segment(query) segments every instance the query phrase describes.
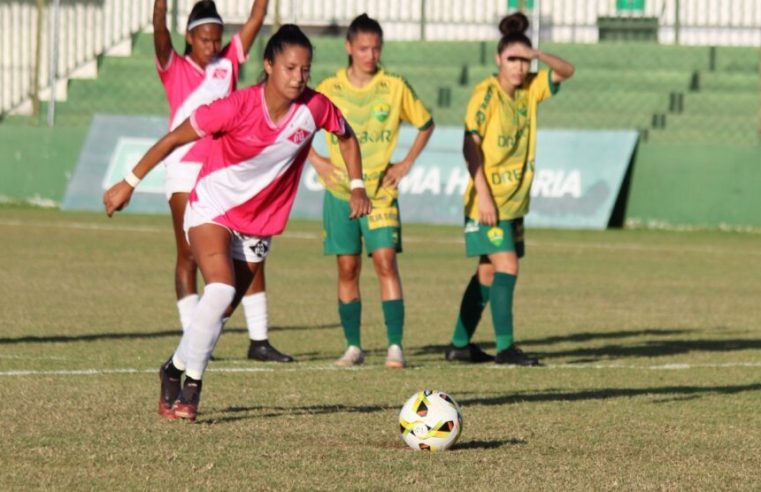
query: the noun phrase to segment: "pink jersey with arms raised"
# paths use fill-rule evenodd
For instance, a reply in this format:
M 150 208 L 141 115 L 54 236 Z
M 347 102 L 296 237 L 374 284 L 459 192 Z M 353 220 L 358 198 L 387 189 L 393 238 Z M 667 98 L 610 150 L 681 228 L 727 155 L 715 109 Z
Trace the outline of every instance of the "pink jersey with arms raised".
M 198 108 L 189 119 L 200 136 L 213 135 L 209 151 L 188 202 L 194 211 L 207 219 L 236 231 L 249 235 L 268 236 L 280 234 L 284 229 L 297 192 L 302 169 L 314 135 L 320 129 L 343 136 L 348 129 L 340 110 L 324 95 L 308 88 L 292 103 L 288 113 L 276 125 L 270 118 L 264 99 L 263 85 L 259 84 L 235 92 L 225 98 Z
M 198 107 L 224 97 L 235 90 L 239 73 L 239 65 L 245 62 L 246 58 L 239 35 L 235 34 L 222 50 L 217 58 L 204 68 L 199 67 L 189 56 L 180 56 L 173 49 L 166 67 L 162 67 L 156 59 L 158 73 L 165 90 L 170 108 L 170 130 L 174 130 Z M 207 146 L 209 142 L 197 141 L 174 150 L 163 162 L 168 163 L 188 161 L 184 158 L 192 147 Z

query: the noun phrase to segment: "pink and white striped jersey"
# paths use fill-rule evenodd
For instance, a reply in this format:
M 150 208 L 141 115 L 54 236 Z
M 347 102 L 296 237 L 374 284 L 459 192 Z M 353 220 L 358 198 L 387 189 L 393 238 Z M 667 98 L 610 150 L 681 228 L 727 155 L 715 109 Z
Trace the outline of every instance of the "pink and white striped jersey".
M 224 97 L 235 90 L 239 74 L 239 65 L 245 62 L 246 58 L 239 35 L 235 34 L 222 50 L 217 58 L 204 68 L 199 67 L 189 56 L 181 56 L 173 49 L 166 67 L 161 67 L 157 59 L 156 63 L 159 77 L 164 87 L 170 108 L 170 131 L 175 129 L 198 107 Z M 197 141 L 176 149 L 164 160 L 165 164 L 182 162 L 192 146 L 207 146 L 209 142 Z
M 198 108 L 189 119 L 199 136 L 213 135 L 210 148 L 188 201 L 194 212 L 208 220 L 247 235 L 268 236 L 280 234 L 284 229 L 297 192 L 301 173 L 315 133 L 321 129 L 339 135 L 346 134 L 347 125 L 339 109 L 325 95 L 307 88 L 291 105 L 289 112 L 276 124 L 271 120 L 264 99 L 263 83 L 234 92 L 226 98 Z M 187 158 L 192 160 L 195 150 L 191 150 Z

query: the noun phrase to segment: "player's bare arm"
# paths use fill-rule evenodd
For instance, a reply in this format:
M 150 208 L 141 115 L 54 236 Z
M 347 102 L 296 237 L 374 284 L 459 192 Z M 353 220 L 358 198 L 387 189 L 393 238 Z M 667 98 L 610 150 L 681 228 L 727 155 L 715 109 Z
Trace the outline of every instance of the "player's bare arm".
M 470 133 L 465 135 L 463 146 L 463 152 L 470 175 L 473 179 L 478 199 L 479 222 L 486 225 L 495 226 L 498 221 L 498 216 L 495 204 L 483 170 L 483 157 L 480 146 L 482 141 L 478 135 Z
M 345 133 L 341 135 L 337 135 L 339 148 L 345 163 L 350 183 L 360 183 L 363 179 L 362 164 L 359 144 L 353 131 L 347 124 Z M 351 211 L 350 218 L 358 218 L 369 214 L 371 210 L 372 206 L 363 184 L 360 188 L 351 184 L 351 193 L 349 202 Z
M 574 74 L 575 68 L 573 64 L 555 55 L 531 48 L 520 43 L 516 43 L 506 50 L 505 56 L 512 57 L 523 58 L 529 60 L 537 59 L 547 66 L 552 72 L 552 79 L 553 83 L 558 83 L 568 79 Z
M 159 64 L 163 69 L 167 66 L 173 48 L 171 40 L 171 36 L 166 24 L 167 12 L 167 0 L 155 0 L 153 12 L 153 34 L 155 54 Z
M 153 145 L 132 169 L 132 175 L 139 180 L 143 179 L 151 170 L 168 156 L 177 147 L 196 140 L 200 138 L 187 118 L 180 126 L 160 139 L 157 143 Z M 128 204 L 134 190 L 133 186 L 124 179 L 114 185 L 104 193 L 103 202 L 107 214 L 110 218 L 115 211 L 121 210 Z
M 382 186 L 397 187 L 402 179 L 408 174 L 420 154 L 427 144 L 434 130 L 434 125 L 432 121 L 428 127 L 418 132 L 412 146 L 406 156 L 399 163 L 390 164 L 385 171 Z
M 320 154 L 311 146 L 308 157 L 308 160 L 327 187 L 331 187 L 346 179 L 346 174 L 336 167 L 332 163 L 328 158 Z
M 252 6 L 249 17 L 246 22 L 242 27 L 239 34 L 243 50 L 245 54 L 248 54 L 252 45 L 264 22 L 268 7 L 268 0 L 256 0 Z

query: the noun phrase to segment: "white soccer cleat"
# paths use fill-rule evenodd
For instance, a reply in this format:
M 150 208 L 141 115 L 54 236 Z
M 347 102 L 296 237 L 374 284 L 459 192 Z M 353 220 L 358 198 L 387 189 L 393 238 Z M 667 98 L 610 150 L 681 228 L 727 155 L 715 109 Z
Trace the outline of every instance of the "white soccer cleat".
M 363 351 L 359 347 L 351 345 L 346 350 L 342 357 L 337 360 L 334 364 L 340 367 L 351 367 L 361 365 L 364 361 L 365 356 Z
M 393 344 L 388 347 L 387 358 L 386 357 L 385 367 L 390 368 L 397 369 L 405 367 L 405 362 L 402 349 L 399 345 Z

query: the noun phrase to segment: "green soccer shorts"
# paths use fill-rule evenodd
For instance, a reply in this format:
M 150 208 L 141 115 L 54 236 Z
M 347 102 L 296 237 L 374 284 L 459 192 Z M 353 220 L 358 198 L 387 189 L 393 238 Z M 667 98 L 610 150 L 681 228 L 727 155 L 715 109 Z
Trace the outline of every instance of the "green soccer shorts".
M 361 255 L 363 242 L 368 256 L 378 249 L 387 248 L 392 248 L 398 253 L 402 253 L 401 238 L 401 222 L 397 200 L 394 200 L 390 207 L 380 208 L 374 207 L 369 215 L 358 219 L 350 219 L 350 207 L 348 202 L 334 197 L 330 192 L 325 192 L 323 204 L 323 243 L 325 255 Z
M 498 226 L 488 226 L 466 217 L 464 231 L 466 250 L 466 256 L 473 257 L 503 252 L 515 252 L 520 259 L 525 253 L 523 217 L 514 219 L 499 221 Z

